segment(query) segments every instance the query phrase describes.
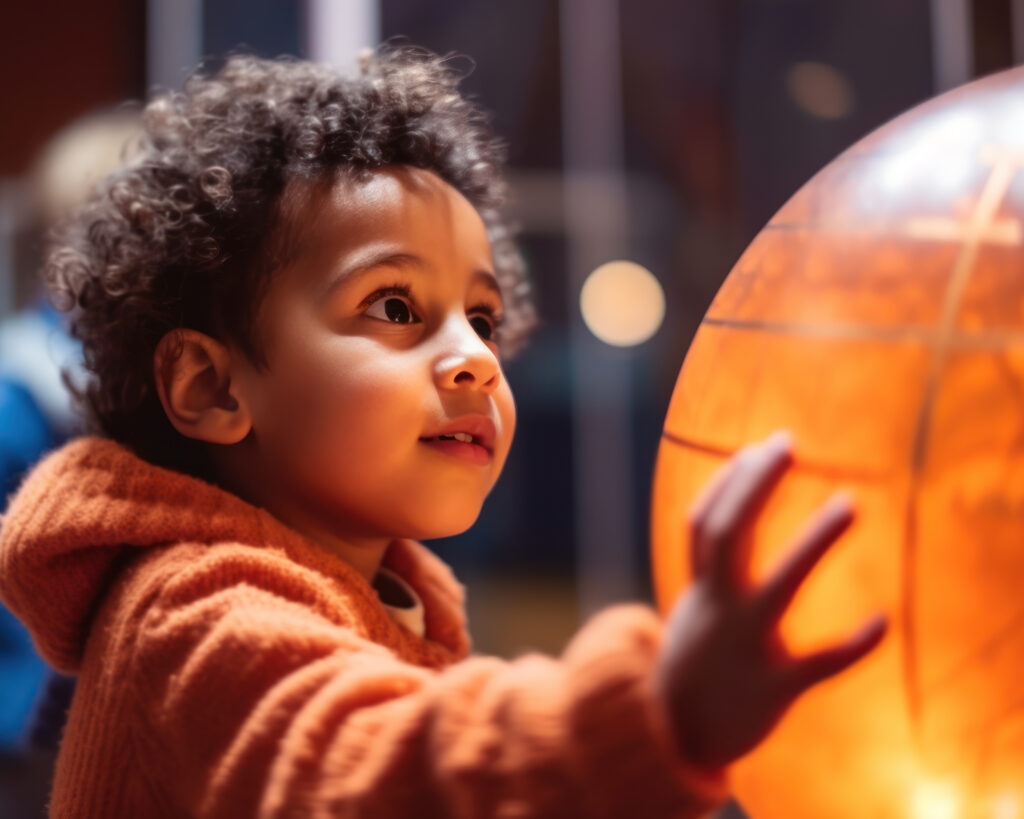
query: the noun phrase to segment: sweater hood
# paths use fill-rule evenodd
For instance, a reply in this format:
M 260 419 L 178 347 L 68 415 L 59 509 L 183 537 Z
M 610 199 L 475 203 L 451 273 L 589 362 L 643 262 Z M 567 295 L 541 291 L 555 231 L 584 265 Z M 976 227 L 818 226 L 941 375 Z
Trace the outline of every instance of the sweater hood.
M 202 543 L 236 542 L 256 547 L 285 549 L 294 560 L 342 580 L 362 594 L 376 596 L 369 584 L 355 569 L 259 508 L 226 491 L 194 477 L 155 466 L 111 440 L 85 436 L 44 458 L 25 480 L 0 522 L 0 599 L 26 624 L 41 655 L 58 670 L 74 673 L 81 664 L 91 620 L 122 567 L 142 550 L 181 542 Z M 425 608 L 426 637 L 461 657 L 470 650 L 464 611 L 464 590 L 441 560 L 416 541 L 395 539 L 389 547 L 382 563 L 405 579 L 419 593 Z

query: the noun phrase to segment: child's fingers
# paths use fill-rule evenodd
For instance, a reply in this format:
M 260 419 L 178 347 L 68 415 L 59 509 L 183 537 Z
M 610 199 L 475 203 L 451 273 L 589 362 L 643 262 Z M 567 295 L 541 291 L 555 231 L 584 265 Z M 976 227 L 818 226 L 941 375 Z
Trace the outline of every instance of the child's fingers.
M 712 582 L 731 589 L 736 583 L 737 551 L 747 529 L 789 463 L 791 442 L 788 433 L 775 433 L 762 444 L 746 451 L 736 459 L 735 465 L 728 478 L 704 517 L 695 523 L 693 535 L 699 552 L 703 555 Z
M 691 506 L 689 511 L 690 551 L 691 570 L 694 577 L 702 575 L 706 571 L 708 555 L 702 547 L 700 532 L 704 520 L 731 478 L 737 465 L 738 457 L 733 457 L 718 469 L 701 491 Z
M 766 625 L 775 623 L 786 610 L 800 586 L 822 557 L 854 520 L 854 510 L 848 494 L 841 492 L 834 495 L 821 507 L 796 539 L 793 548 L 789 550 L 782 563 L 758 594 Z
M 883 615 L 878 615 L 865 623 L 857 633 L 843 643 L 795 660 L 783 674 L 781 681 L 784 701 L 788 703 L 794 700 L 811 687 L 841 672 L 862 658 L 876 647 L 884 636 L 888 626 L 887 618 Z

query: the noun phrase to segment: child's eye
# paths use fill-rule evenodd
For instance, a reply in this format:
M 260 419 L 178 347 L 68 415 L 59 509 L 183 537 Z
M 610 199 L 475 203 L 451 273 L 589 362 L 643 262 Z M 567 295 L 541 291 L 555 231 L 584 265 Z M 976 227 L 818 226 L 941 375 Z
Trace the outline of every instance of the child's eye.
M 496 340 L 496 336 L 497 330 L 501 323 L 501 317 L 496 314 L 493 308 L 488 305 L 480 305 L 473 308 L 469 313 L 469 322 L 482 340 L 490 342 Z
M 470 316 L 469 320 L 471 325 L 477 333 L 484 341 L 491 341 L 494 334 L 494 328 L 487 317 L 479 315 Z
M 418 323 L 422 320 L 415 314 L 410 303 L 411 299 L 406 288 L 391 287 L 377 292 L 366 301 L 370 304 L 364 312 L 366 316 L 391 323 L 406 324 Z

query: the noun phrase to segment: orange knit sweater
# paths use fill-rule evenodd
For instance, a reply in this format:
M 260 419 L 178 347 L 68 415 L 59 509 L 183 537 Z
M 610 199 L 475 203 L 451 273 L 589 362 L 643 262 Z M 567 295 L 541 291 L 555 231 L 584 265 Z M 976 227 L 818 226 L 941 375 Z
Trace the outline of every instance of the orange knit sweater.
M 370 585 L 355 570 L 260 509 L 202 481 L 148 464 L 111 441 L 86 437 L 55 453 L 35 469 L 13 500 L 0 530 L 0 597 L 30 628 L 39 651 L 59 670 L 78 674 L 79 682 L 61 747 L 51 803 L 51 816 L 101 819 L 175 817 L 689 817 L 701 815 L 724 796 L 720 778 L 698 776 L 675 762 L 650 690 L 650 672 L 661 634 L 661 622 L 648 606 L 611 608 L 584 626 L 559 659 L 531 654 L 512 661 L 468 655 L 462 589 L 443 563 L 418 542 L 395 540 L 383 562 L 416 590 L 424 602 L 426 634 L 419 638 L 391 619 Z

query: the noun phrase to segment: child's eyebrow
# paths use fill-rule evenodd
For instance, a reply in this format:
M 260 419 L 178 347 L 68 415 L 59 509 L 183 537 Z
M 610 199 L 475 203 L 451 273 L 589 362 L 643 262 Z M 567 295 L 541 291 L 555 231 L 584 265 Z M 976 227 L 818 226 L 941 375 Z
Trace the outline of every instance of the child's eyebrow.
M 473 280 L 492 291 L 500 297 L 502 296 L 502 292 L 500 286 L 494 273 L 486 270 L 479 270 L 474 272 L 473 276 Z
M 352 283 L 373 270 L 381 266 L 419 266 L 423 264 L 419 258 L 409 254 L 396 251 L 390 248 L 367 248 L 350 258 L 342 269 L 331 275 L 321 295 L 320 300 L 325 300 L 342 284 Z
M 330 278 L 320 297 L 320 301 L 326 300 L 342 283 L 351 283 L 381 266 L 410 267 L 424 271 L 428 270 L 428 266 L 419 256 L 386 248 L 381 249 L 369 249 L 365 252 L 357 254 L 345 267 Z M 479 269 L 472 274 L 473 283 L 478 283 L 500 296 L 502 292 L 495 274 L 491 270 Z

